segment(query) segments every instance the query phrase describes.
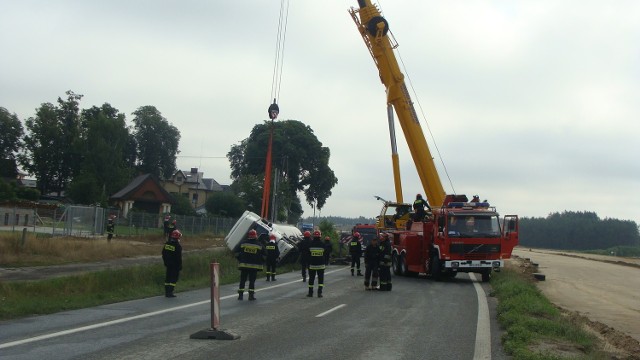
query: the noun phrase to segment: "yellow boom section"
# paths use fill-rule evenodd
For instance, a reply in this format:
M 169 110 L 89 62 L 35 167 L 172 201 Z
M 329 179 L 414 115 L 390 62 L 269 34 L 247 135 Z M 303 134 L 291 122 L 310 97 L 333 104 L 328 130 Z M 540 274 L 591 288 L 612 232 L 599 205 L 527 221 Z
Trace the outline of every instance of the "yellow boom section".
M 393 50 L 395 48 L 387 34 L 388 30 L 388 24 L 379 11 L 369 0 L 358 0 L 360 9 L 351 8 L 350 12 L 369 50 L 378 69 L 381 80 L 386 88 L 388 104 L 392 105 L 395 110 L 429 203 L 435 206 L 441 206 L 445 198 L 445 192 L 437 172 L 434 161 L 429 149 L 416 112 L 412 102 Z

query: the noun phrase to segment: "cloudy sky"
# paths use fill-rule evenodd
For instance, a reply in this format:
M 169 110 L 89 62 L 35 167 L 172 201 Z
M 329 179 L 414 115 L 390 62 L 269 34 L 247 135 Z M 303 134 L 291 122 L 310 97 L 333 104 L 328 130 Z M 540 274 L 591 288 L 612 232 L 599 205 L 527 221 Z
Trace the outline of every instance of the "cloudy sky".
M 477 194 L 493 203 L 502 214 L 542 217 L 557 211 L 595 211 L 599 216 L 640 221 L 640 2 L 633 0 L 601 1 L 583 0 L 489 1 L 383 0 L 379 3 L 389 23 L 416 94 L 414 100 L 424 114 L 422 124 L 447 193 Z M 181 133 L 179 168 L 197 167 L 224 185 L 230 183 L 230 168 L 225 156 L 231 146 L 246 138 L 254 125 L 267 119 L 280 1 L 254 0 L 235 1 L 211 0 L 160 1 L 0 0 L 0 105 L 26 120 L 42 102 L 55 102 L 67 89 L 83 95 L 82 109 L 108 102 L 128 116 L 142 105 L 154 105 Z M 330 165 L 339 180 L 321 215 L 375 216 L 381 207 L 374 194 L 391 200 L 394 195 L 384 89 L 373 62 L 347 11 L 357 0 L 295 1 L 290 4 L 280 99 L 280 120 L 297 119 L 309 125 L 323 144 L 331 149 Z M 399 131 L 400 156 L 405 200 L 412 200 L 422 189 L 403 138 Z M 305 215 L 314 214 L 307 205 Z

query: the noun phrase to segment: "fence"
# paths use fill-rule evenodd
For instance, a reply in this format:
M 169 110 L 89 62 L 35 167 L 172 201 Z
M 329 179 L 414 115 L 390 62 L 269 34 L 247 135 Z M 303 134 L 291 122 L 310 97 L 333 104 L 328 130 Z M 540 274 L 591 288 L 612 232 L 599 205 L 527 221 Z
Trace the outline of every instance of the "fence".
M 210 217 L 187 216 L 179 215 L 172 215 L 171 221 L 176 221 L 177 228 L 184 234 L 189 234 L 210 233 L 216 235 L 224 235 L 229 232 L 237 220 L 234 218 Z M 164 216 L 138 212 L 130 212 L 127 218 L 120 218 L 118 213 L 112 214 L 116 216 L 116 232 L 122 235 L 141 235 L 153 233 L 163 233 L 163 226 Z
M 72 205 L 61 208 L 40 208 L 0 207 L 0 230 L 11 231 L 20 231 L 24 228 L 36 233 L 50 234 L 56 236 L 70 236 L 87 237 L 103 235 L 106 230 L 107 218 L 114 215 L 115 231 L 116 235 L 123 236 L 162 235 L 164 216 L 153 214 L 137 212 L 130 212 L 126 218 L 121 217 L 118 210 L 112 211 L 101 207 L 81 206 Z M 171 221 L 176 220 L 177 228 L 184 234 L 192 234 L 209 233 L 220 236 L 226 235 L 238 219 L 233 218 L 207 217 L 173 215 Z

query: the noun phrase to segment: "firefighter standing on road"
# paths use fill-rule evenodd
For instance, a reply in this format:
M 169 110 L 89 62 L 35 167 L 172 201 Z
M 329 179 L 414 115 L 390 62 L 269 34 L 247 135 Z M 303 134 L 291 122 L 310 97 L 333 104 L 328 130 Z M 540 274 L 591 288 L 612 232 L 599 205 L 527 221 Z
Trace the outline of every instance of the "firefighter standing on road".
M 182 248 L 180 241 L 182 235 L 179 230 L 174 230 L 171 234 L 169 239 L 165 244 L 162 251 L 162 256 L 164 264 L 166 268 L 165 285 L 165 296 L 169 298 L 177 297 L 174 294 L 174 290 L 179 277 L 179 273 L 182 269 Z
M 273 233 L 269 236 L 269 240 L 270 239 L 265 248 L 267 253 L 266 281 L 276 281 L 275 277 L 276 273 L 276 269 L 277 261 L 279 257 L 280 253 L 278 246 L 276 242 L 276 237 Z
M 322 293 L 323 291 L 325 265 L 324 254 L 324 245 L 321 239 L 321 232 L 317 229 L 314 233 L 313 238 L 309 245 L 309 252 L 310 256 L 309 261 L 309 270 L 308 297 L 313 297 L 315 276 L 318 275 L 318 288 L 317 295 L 319 298 L 323 297 Z
M 249 295 L 249 300 L 256 300 L 254 292 L 255 292 L 255 281 L 257 276 L 257 272 L 262 270 L 265 253 L 263 246 L 257 241 L 257 232 L 253 229 L 248 232 L 246 240 L 242 242 L 236 255 L 239 262 L 238 268 L 241 270 L 241 275 L 238 292 L 238 300 L 243 300 L 243 295 L 247 278 L 249 281 L 249 287 L 248 291 Z
M 360 269 L 360 263 L 361 263 L 360 259 L 362 255 L 362 248 L 361 243 L 360 236 L 359 232 L 354 232 L 352 239 L 349 244 L 349 250 L 351 258 L 351 275 L 354 276 L 354 271 L 357 266 L 357 276 L 363 276 Z
M 301 269 L 302 281 L 306 283 L 307 274 L 307 270 L 309 266 L 309 256 L 310 258 L 309 249 L 309 245 L 311 241 L 311 234 L 309 231 L 305 231 L 303 235 L 303 240 L 299 243 L 298 248 L 299 248 Z
M 325 265 L 329 265 L 331 252 L 332 252 L 332 247 L 331 238 L 328 236 L 325 237 L 324 246 L 324 253 Z
M 373 238 L 370 244 L 366 248 L 364 252 L 365 274 L 364 284 L 366 290 L 376 289 L 378 284 L 379 269 L 380 255 L 380 249 L 377 238 Z
M 388 233 L 382 233 L 382 241 L 379 247 L 380 249 L 379 267 L 380 283 L 380 291 L 391 291 L 392 287 L 391 278 L 391 246 Z

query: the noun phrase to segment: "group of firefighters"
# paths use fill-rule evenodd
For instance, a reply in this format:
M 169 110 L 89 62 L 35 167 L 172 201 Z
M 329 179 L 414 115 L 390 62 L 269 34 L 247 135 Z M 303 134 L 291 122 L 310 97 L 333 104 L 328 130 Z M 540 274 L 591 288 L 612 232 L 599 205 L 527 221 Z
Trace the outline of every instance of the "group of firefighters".
M 392 287 L 391 276 L 391 253 L 392 251 L 388 233 L 380 233 L 380 242 L 377 237 L 372 238 L 370 242 L 366 247 L 364 251 L 364 262 L 365 266 L 364 285 L 366 290 L 372 290 L 391 291 Z M 349 244 L 349 251 L 351 259 L 351 276 L 362 276 L 360 268 L 360 260 L 362 253 L 361 237 L 359 233 L 355 231 Z M 378 287 L 378 278 L 380 282 Z
M 266 260 L 266 281 L 275 281 L 276 267 L 280 254 L 274 233 L 269 236 L 269 242 L 264 246 L 259 240 L 256 230 L 249 230 L 247 237 L 240 245 L 235 255 L 238 261 L 238 267 L 241 272 L 238 293 L 238 300 L 243 300 L 245 291 L 248 290 L 249 300 L 256 300 L 255 293 L 255 284 L 258 271 L 262 271 L 265 258 Z M 324 272 L 329 262 L 332 246 L 331 242 L 328 236 L 323 241 L 321 231 L 315 230 L 312 235 L 310 231 L 305 231 L 302 239 L 298 246 L 300 259 L 302 281 L 307 282 L 308 273 L 308 292 L 307 297 L 313 297 L 316 277 L 318 281 L 316 294 L 319 298 L 323 297 L 324 279 Z M 364 251 L 364 261 L 365 265 L 364 284 L 366 290 L 392 291 L 391 276 L 391 246 L 388 233 L 382 233 L 380 237 L 380 244 L 376 237 L 367 245 Z M 357 276 L 362 276 L 360 268 L 360 259 L 362 255 L 361 235 L 355 232 L 349 244 L 350 255 L 352 259 L 351 272 L 353 277 L 357 268 Z M 249 283 L 246 290 L 247 279 Z
M 235 255 L 238 262 L 238 267 L 241 273 L 238 291 L 238 300 L 243 300 L 246 284 L 248 279 L 248 288 L 249 300 L 256 300 L 255 293 L 255 284 L 258 272 L 263 270 L 263 266 L 266 261 L 266 281 L 276 281 L 276 266 L 280 258 L 280 253 L 275 235 L 270 233 L 268 242 L 264 244 L 258 237 L 256 230 L 251 229 L 247 234 L 247 239 L 241 243 Z M 323 242 L 320 230 L 315 230 L 312 235 L 310 231 L 305 231 L 299 246 L 302 281 L 307 283 L 307 272 L 309 276 L 307 297 L 313 297 L 316 277 L 318 278 L 317 297 L 323 297 L 324 279 L 324 272 L 329 262 L 332 246 L 330 237 L 326 236 Z M 366 290 L 392 291 L 391 276 L 391 246 L 388 233 L 380 233 L 380 241 L 374 237 L 364 250 L 364 262 L 365 266 L 364 285 Z M 166 268 L 165 285 L 165 297 L 175 297 L 174 291 L 182 266 L 182 248 L 180 241 L 182 234 L 177 228 L 170 233 L 162 251 L 163 262 Z M 360 259 L 362 255 L 361 235 L 355 231 L 349 244 L 349 251 L 351 258 L 351 275 L 363 276 L 360 269 Z

